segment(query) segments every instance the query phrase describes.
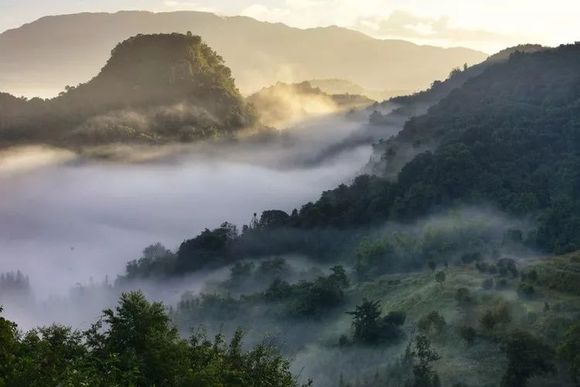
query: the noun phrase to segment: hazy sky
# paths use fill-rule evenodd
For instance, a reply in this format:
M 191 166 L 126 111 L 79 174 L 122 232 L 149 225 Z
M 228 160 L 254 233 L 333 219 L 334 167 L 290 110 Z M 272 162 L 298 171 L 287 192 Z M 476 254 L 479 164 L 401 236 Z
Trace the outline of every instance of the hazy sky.
M 73 13 L 83 11 L 114 11 L 124 9 L 138 9 L 156 11 L 189 10 L 205 10 L 227 15 L 247 15 L 261 20 L 281 22 L 298 27 L 324 26 L 334 24 L 356 29 L 377 37 L 406 39 L 418 42 L 448 46 L 453 45 L 469 46 L 488 51 L 494 51 L 508 45 L 525 42 L 537 42 L 549 45 L 580 40 L 580 25 L 578 21 L 580 6 L 579 0 L 553 0 L 548 2 L 544 0 L 102 0 L 98 1 L 80 0 L 0 0 L 0 30 L 12 28 L 47 14 Z

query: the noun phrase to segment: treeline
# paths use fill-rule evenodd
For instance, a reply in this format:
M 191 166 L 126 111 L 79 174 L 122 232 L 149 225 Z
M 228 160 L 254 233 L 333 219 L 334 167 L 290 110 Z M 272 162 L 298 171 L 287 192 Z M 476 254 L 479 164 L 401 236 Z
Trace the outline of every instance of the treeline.
M 580 128 L 576 118 L 580 112 L 580 45 L 569 45 L 530 53 L 514 52 L 507 61 L 489 66 L 479 75 L 471 78 L 430 109 L 427 114 L 410 119 L 397 137 L 413 145 L 418 154 L 402 168 L 395 181 L 373 177 L 359 177 L 349 186 L 342 186 L 323 194 L 317 202 L 304 205 L 294 222 L 295 227 L 302 229 L 340 227 L 353 227 L 391 220 L 409 222 L 439 210 L 453 206 L 489 204 L 515 216 L 532 218 L 537 224 L 537 228 L 523 237 L 529 244 L 548 252 L 561 253 L 580 249 L 580 235 L 574 231 L 580 227 Z M 385 157 L 396 151 L 387 148 Z
M 219 386 L 289 387 L 298 385 L 289 371 L 289 363 L 268 345 L 259 345 L 250 350 L 243 349 L 243 334 L 238 330 L 228 343 L 222 335 L 210 339 L 200 332 L 193 335 L 187 340 L 181 338 L 170 322 L 162 304 L 148 302 L 141 293 L 129 293 L 122 295 L 117 308 L 105 310 L 102 317 L 86 331 L 80 332 L 64 326 L 52 326 L 21 333 L 13 322 L 0 317 L 0 386 L 14 387 L 33 386 Z

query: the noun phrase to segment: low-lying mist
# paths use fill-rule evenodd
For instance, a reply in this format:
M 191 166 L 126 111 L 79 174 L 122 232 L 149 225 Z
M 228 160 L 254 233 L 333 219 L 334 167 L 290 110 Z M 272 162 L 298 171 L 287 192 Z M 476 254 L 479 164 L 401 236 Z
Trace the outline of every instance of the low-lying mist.
M 0 273 L 20 271 L 29 277 L 33 295 L 37 301 L 66 296 L 75 284 L 100 284 L 108 277 L 111 282 L 123 271 L 127 262 L 138 257 L 144 247 L 157 241 L 174 250 L 184 239 L 193 237 L 205 228 L 214 228 L 226 220 L 239 226 L 249 223 L 254 213 L 273 208 L 289 211 L 309 201 L 317 199 L 322 191 L 351 180 L 369 159 L 371 142 L 357 141 L 329 152 L 335 144 L 349 142 L 349 138 L 368 131 L 365 117 L 326 116 L 303 124 L 270 138 L 241 139 L 229 142 L 157 147 L 139 146 L 121 146 L 104 149 L 89 149 L 80 154 L 48 147 L 29 147 L 2 151 L 0 158 Z M 51 320 L 37 321 L 21 309 L 16 316 L 6 307 L 6 314 L 27 328 Z M 191 287 L 202 278 L 197 277 L 187 283 Z

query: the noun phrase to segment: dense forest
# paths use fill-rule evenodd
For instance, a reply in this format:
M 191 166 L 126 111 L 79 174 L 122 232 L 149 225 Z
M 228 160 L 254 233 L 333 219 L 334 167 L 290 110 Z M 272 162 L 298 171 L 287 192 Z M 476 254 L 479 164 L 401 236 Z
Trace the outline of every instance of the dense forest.
M 74 87 L 69 87 L 57 97 L 47 100 L 36 98 L 29 100 L 13 97 L 7 94 L 0 94 L 0 145 L 12 145 L 22 143 L 46 143 L 58 145 L 95 145 L 119 142 L 157 143 L 171 141 L 188 141 L 223 136 L 254 124 L 256 120 L 255 110 L 245 102 L 236 87 L 229 68 L 223 64 L 223 59 L 201 40 L 199 36 L 176 34 L 159 34 L 155 35 L 138 35 L 119 44 L 113 49 L 110 59 L 97 76 L 88 82 Z
M 376 145 L 369 173 L 321 194 L 319 199 L 288 212 L 276 209 L 255 213 L 241 229 L 229 221 L 182 242 L 174 251 L 158 243 L 144 249 L 141 257 L 128 263 L 125 272 L 103 291 L 121 297 L 116 309 L 106 309 L 89 330 L 79 331 L 57 325 L 21 333 L 13 322 L 0 318 L 0 385 L 279 386 L 309 385 L 350 387 L 391 386 L 420 387 L 502 387 L 579 386 L 580 374 L 579 276 L 580 178 L 580 44 L 548 48 L 524 45 L 501 52 L 481 65 L 454 70 L 446 81 L 434 83 L 429 90 L 368 107 L 369 126 L 387 129 L 394 121 L 408 118 L 399 134 Z M 224 118 L 227 128 L 238 128 L 256 118 L 254 112 L 239 96 L 226 66 L 198 37 L 181 35 L 130 38 L 115 50 L 109 63 L 95 80 L 70 90 L 53 101 L 23 101 L 4 94 L 0 97 L 12 111 L 60 101 L 71 107 L 81 103 L 75 125 L 100 112 L 105 103 L 97 97 L 120 81 L 118 106 L 150 108 L 162 100 L 189 98 L 205 110 Z M 182 293 L 178 303 L 169 307 L 147 301 L 143 294 L 124 290 L 143 285 L 168 286 L 207 275 L 199 290 Z M 28 278 L 19 272 L 0 276 L 0 287 L 26 295 L 30 286 Z M 153 49 L 158 61 L 134 59 Z M 308 93 L 321 94 L 309 84 L 301 85 Z
M 0 317 L 0 386 L 36 386 L 239 386 L 288 387 L 298 386 L 288 369 L 288 363 L 270 346 L 263 344 L 247 351 L 243 349 L 243 333 L 238 330 L 228 342 L 221 334 L 210 339 L 201 331 L 196 332 L 187 340 L 181 338 L 169 318 L 162 304 L 148 302 L 140 292 L 122 294 L 117 308 L 103 311 L 102 318 L 93 324 L 89 330 L 83 332 L 56 325 L 23 333 L 18 330 L 15 323 Z
M 185 295 L 171 316 L 183 330 L 200 323 L 233 331 L 236 326 L 261 326 L 260 330 L 284 332 L 292 341 L 281 346 L 285 353 L 299 356 L 315 341 L 324 355 L 323 370 L 342 377 L 321 381 L 322 385 L 366 386 L 387 385 L 433 386 L 445 385 L 558 386 L 577 384 L 578 315 L 577 254 L 546 260 L 534 258 L 538 253 L 565 254 L 579 249 L 578 159 L 577 105 L 580 98 L 580 45 L 566 45 L 551 50 L 533 46 L 484 66 L 468 77 L 469 69 L 458 70 L 449 78 L 458 82 L 454 88 L 435 83 L 432 90 L 449 87 L 425 113 L 410 119 L 390 144 L 405 142 L 416 148 L 416 153 L 394 178 L 385 174 L 359 176 L 351 183 L 323 193 L 319 200 L 291 212 L 269 210 L 254 218 L 240 230 L 229 222 L 183 242 L 175 253 L 159 245 L 146 249 L 140 259 L 130 262 L 119 284 L 146 279 L 163 282 L 199 271 L 230 267 L 229 279 L 212 285 L 201 295 Z M 370 342 L 372 348 L 397 349 L 390 362 L 368 359 L 362 364 L 355 360 Z M 491 357 L 489 363 L 478 363 L 479 375 L 460 372 L 456 366 L 480 358 L 482 352 Z M 291 255 L 304 256 L 324 269 L 297 269 Z M 369 370 L 364 378 L 353 378 L 354 370 L 345 365 L 331 366 L 338 359 Z M 402 105 L 426 97 L 425 93 L 399 100 Z M 396 149 L 385 148 L 385 158 L 397 157 Z M 308 328 L 312 336 L 303 333 Z
M 409 120 L 402 131 L 394 139 L 412 143 L 417 149 L 430 148 L 416 156 L 403 167 L 396 180 L 374 175 L 358 176 L 350 186 L 344 185 L 324 193 L 317 202 L 307 204 L 289 214 L 276 210 L 266 211 L 244 228 L 239 236 L 234 226 L 227 223 L 214 231 L 206 230 L 196 238 L 183 243 L 175 256 L 197 270 L 198 262 L 211 264 L 213 257 L 229 262 L 229 257 L 291 252 L 332 254 L 338 250 L 336 235 L 344 235 L 338 239 L 347 244 L 359 230 L 387 221 L 410 222 L 445 208 L 464 205 L 491 205 L 514 215 L 534 218 L 537 226 L 520 237 L 528 246 L 556 253 L 570 252 L 580 248 L 580 241 L 572 231 L 580 214 L 575 197 L 576 184 L 577 136 L 575 132 L 575 107 L 579 97 L 576 89 L 580 79 L 576 69 L 580 55 L 580 46 L 563 46 L 555 49 L 526 54 L 516 51 L 508 61 L 490 65 L 479 75 L 463 81 L 464 85 L 453 90 L 425 114 Z M 424 99 L 425 94 L 418 94 L 415 98 Z

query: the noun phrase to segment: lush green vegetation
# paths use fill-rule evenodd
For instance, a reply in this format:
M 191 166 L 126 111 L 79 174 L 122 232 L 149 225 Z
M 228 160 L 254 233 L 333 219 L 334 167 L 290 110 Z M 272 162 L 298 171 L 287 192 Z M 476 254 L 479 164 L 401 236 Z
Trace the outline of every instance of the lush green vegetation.
M 463 86 L 455 89 L 425 114 L 411 119 L 397 138 L 413 144 L 418 154 L 403 167 L 395 182 L 374 177 L 359 178 L 349 187 L 342 186 L 324 194 L 318 202 L 304 205 L 294 223 L 302 227 L 353 226 L 391 219 L 405 222 L 428 214 L 435 210 L 459 204 L 474 204 L 489 203 L 511 214 L 534 217 L 538 225 L 537 229 L 523 236 L 530 244 L 551 252 L 567 252 L 580 248 L 580 240 L 574 231 L 579 225 L 580 213 L 578 201 L 578 128 L 577 121 L 580 74 L 577 70 L 580 59 L 580 45 L 571 45 L 527 54 L 516 52 L 505 62 L 488 66 L 481 74 L 466 81 Z
M 306 204 L 289 215 L 280 211 L 268 211 L 238 236 L 228 225 L 212 231 L 207 230 L 195 239 L 184 242 L 177 253 L 176 272 L 194 270 L 220 261 L 227 263 L 240 256 L 299 252 L 320 257 L 333 255 L 337 250 L 357 244 L 359 231 L 388 220 L 408 222 L 450 206 L 487 203 L 516 216 L 529 216 L 537 226 L 527 231 L 513 230 L 503 238 L 547 251 L 560 253 L 580 249 L 580 239 L 574 231 L 580 224 L 579 177 L 578 126 L 575 119 L 579 97 L 576 88 L 580 81 L 580 74 L 575 70 L 580 62 L 580 46 L 574 45 L 528 54 L 515 52 L 508 61 L 489 66 L 480 75 L 471 78 L 423 115 L 410 120 L 398 137 L 415 144 L 418 149 L 430 148 L 434 150 L 419 154 L 402 169 L 396 181 L 378 177 L 365 176 L 357 177 L 350 186 L 343 185 L 324 193 L 317 202 Z M 359 269 L 362 274 L 370 269 L 366 260 L 376 255 L 384 266 L 389 264 L 380 258 L 394 250 L 391 243 L 381 246 L 369 243 L 360 247 Z M 385 266 L 371 269 L 383 272 L 390 270 Z M 405 262 L 412 267 L 412 259 Z M 335 238 L 342 233 L 348 236 Z
M 5 94 L 0 95 L 0 144 L 46 142 L 60 145 L 64 143 L 87 145 L 128 141 L 143 142 L 187 141 L 224 135 L 255 124 L 255 113 L 252 107 L 246 103 L 235 86 L 230 70 L 219 56 L 197 36 L 177 34 L 159 34 L 155 35 L 138 35 L 123 42 L 113 49 L 110 59 L 97 76 L 85 84 L 67 88 L 60 96 L 50 100 L 33 99 L 29 101 L 15 98 Z
M 22 334 L 12 322 L 0 317 L 0 386 L 212 386 L 293 386 L 297 385 L 288 369 L 288 363 L 269 346 L 261 344 L 248 351 L 242 348 L 243 332 L 237 331 L 228 343 L 221 334 L 210 340 L 202 333 L 193 334 L 189 340 L 182 339 L 170 322 L 162 304 L 148 302 L 141 293 L 129 293 L 122 296 L 117 307 L 103 311 L 103 317 L 88 330 L 81 332 L 62 326 L 54 326 L 36 329 Z

